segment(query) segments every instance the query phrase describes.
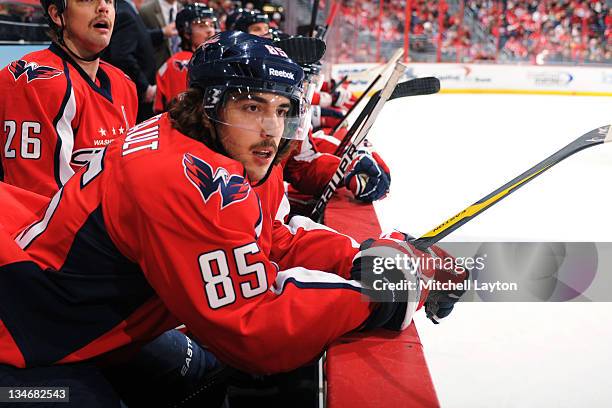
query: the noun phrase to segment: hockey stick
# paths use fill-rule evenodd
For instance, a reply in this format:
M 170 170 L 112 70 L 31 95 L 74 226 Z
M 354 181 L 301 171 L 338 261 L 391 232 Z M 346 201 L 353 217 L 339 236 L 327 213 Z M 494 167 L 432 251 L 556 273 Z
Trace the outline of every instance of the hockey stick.
M 413 96 L 434 94 L 440 91 L 440 81 L 434 77 L 426 77 L 424 78 L 418 78 L 403 82 L 396 85 L 388 100 L 409 96 Z M 376 91 L 353 125 L 342 140 L 334 153 L 336 155 L 340 155 L 346 150 L 346 146 L 350 143 L 355 133 L 358 129 L 359 124 L 363 121 L 370 111 L 372 106 L 376 103 L 381 91 Z
M 343 83 L 347 81 L 348 77 L 348 75 L 344 75 L 340 80 L 341 81 L 336 82 L 332 88 L 331 89 L 329 93 L 332 94 L 338 89 L 338 87 L 342 85 Z
M 369 130 L 380 109 L 379 106 L 385 90 L 389 85 L 389 81 L 382 90 L 377 91 L 369 101 L 349 130 L 343 141 L 344 145 L 342 151 L 340 163 L 331 180 L 329 181 L 322 194 L 316 202 L 310 216 L 313 220 L 318 221 L 322 218 L 323 212 L 329 200 L 341 182 L 343 180 L 349 165 L 353 159 L 358 147 L 365 139 Z M 390 100 L 407 96 L 412 96 L 434 94 L 440 90 L 440 81 L 434 77 L 427 77 L 425 78 L 418 78 L 404 82 L 395 85 L 393 91 L 389 97 L 382 101 L 382 104 Z M 368 128 L 363 128 L 367 125 L 361 126 L 364 122 L 372 120 Z M 392 76 L 396 73 L 393 71 Z
M 398 61 L 385 85 L 376 98 L 372 98 L 362 113 L 364 120 L 360 123 L 356 122 L 351 129 L 356 128 L 360 129 L 355 134 L 355 140 L 363 141 L 387 99 L 391 96 L 400 77 L 404 74 L 405 66 Z M 327 203 L 343 180 L 348 167 L 352 161 L 358 144 L 351 143 L 341 157 L 338 168 L 324 189 L 322 195 L 316 203 L 311 213 L 310 218 L 316 221 L 320 221 Z
M 323 57 L 326 51 L 326 45 L 323 40 L 311 37 L 296 36 L 281 40 L 275 42 L 275 45 L 285 51 L 292 60 L 301 66 L 314 64 L 319 62 Z
M 327 18 L 323 27 L 317 27 L 317 32 L 315 37 L 324 41 L 328 32 L 336 17 L 336 15 L 340 5 L 337 1 L 332 1 L 330 13 Z
M 351 107 L 347 113 L 344 117 L 342 121 L 335 126 L 332 132 L 332 135 L 338 131 L 341 127 L 346 126 L 349 117 L 367 96 L 376 85 L 386 73 L 390 67 L 393 67 L 399 60 L 403 54 L 403 49 L 398 49 L 392 56 L 390 60 L 385 65 L 382 70 L 368 86 L 352 107 Z M 336 150 L 335 155 L 341 154 L 340 146 Z
M 584 149 L 594 146 L 612 141 L 612 125 L 607 125 L 592 130 L 572 142 L 560 150 L 483 198 L 447 220 L 421 237 L 410 242 L 420 249 L 424 250 L 436 243 L 481 213 L 553 166 L 570 156 Z
M 313 3 L 313 7 L 311 13 L 311 20 L 309 30 L 309 37 L 313 37 L 316 25 L 317 15 L 318 17 L 319 0 L 314 0 Z

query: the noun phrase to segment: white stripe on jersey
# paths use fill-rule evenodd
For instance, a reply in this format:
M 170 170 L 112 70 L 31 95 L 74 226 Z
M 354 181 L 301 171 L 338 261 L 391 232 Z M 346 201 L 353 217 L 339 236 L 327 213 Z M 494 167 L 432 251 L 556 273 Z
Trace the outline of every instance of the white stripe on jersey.
M 290 234 L 295 235 L 298 229 L 302 228 L 307 231 L 316 230 L 326 230 L 345 237 L 350 240 L 351 244 L 353 248 L 358 248 L 361 246 L 353 238 L 347 235 L 341 233 L 329 227 L 322 224 L 317 223 L 309 218 L 302 216 L 293 216 L 288 224 L 282 224 L 292 233 Z M 288 206 L 288 200 L 287 203 Z
M 300 153 L 294 156 L 293 159 L 297 161 L 301 161 L 310 162 L 316 159 L 321 156 L 321 153 L 316 152 L 310 142 L 310 140 L 308 137 L 302 141 L 300 148 Z
M 311 136 L 316 139 L 321 139 L 326 141 L 333 145 L 338 146 L 340 145 L 340 140 L 333 136 L 326 135 L 322 130 L 316 132 Z
M 326 284 L 344 284 L 359 289 L 365 288 L 364 287 L 361 282 L 353 280 L 347 280 L 335 274 L 315 270 L 311 270 L 300 267 L 295 267 L 278 273 L 274 284 L 269 288 L 272 292 L 278 295 L 282 292 L 287 282 L 287 280 L 292 279 L 298 282 L 304 283 L 325 285 Z
M 61 117 L 56 126 L 56 131 L 61 141 L 61 148 L 58 160 L 60 182 L 61 180 L 63 186 L 74 173 L 73 169 L 70 165 L 74 146 L 74 135 L 72 127 L 72 121 L 76 114 L 76 105 L 73 87 L 69 89 L 70 95 Z
M 167 70 L 168 64 L 167 62 L 164 62 L 160 68 L 158 70 L 158 74 L 161 76 L 163 76 Z
M 285 222 L 285 218 L 286 218 L 290 211 L 290 204 L 286 194 L 283 194 L 283 197 L 276 214 L 275 219 L 283 223 Z
M 40 221 L 36 221 L 21 232 L 15 239 L 15 241 L 20 248 L 25 249 L 37 237 L 45 231 L 53 215 L 59 204 L 63 193 L 63 189 L 59 189 L 52 198 L 45 212 L 44 217 Z

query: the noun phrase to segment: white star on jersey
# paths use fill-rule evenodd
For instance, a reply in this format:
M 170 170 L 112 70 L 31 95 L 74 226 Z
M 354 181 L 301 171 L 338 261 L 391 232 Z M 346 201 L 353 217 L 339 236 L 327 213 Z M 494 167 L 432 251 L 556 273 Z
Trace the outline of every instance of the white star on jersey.
M 106 135 L 106 130 L 102 128 L 101 127 L 98 131 L 102 137 L 105 137 Z

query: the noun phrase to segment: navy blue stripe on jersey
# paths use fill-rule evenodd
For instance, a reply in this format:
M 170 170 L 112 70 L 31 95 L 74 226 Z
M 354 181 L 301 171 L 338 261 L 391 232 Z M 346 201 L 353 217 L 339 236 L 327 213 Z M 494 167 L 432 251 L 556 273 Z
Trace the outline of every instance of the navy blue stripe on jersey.
M 363 292 L 363 286 L 359 282 L 351 280 L 347 280 L 335 274 L 315 270 L 311 270 L 300 267 L 293 268 L 278 272 L 274 285 L 273 292 L 280 296 L 283 292 L 289 283 L 301 289 L 343 289 L 352 290 L 358 292 Z
M 140 268 L 121 254 L 112 242 L 106 231 L 101 210 L 97 208 L 88 218 L 76 235 L 65 262 L 59 271 L 42 269 L 32 262 L 22 262 L 6 265 L 0 268 L 0 318 L 8 329 L 23 355 L 27 366 L 33 366 L 51 364 L 64 358 L 100 337 L 126 319 L 141 306 L 154 296 L 154 292 L 146 280 Z
M 54 175 L 56 183 L 59 189 L 61 189 L 63 185 L 60 175 L 60 161 L 62 160 L 61 156 L 62 140 L 57 130 L 57 124 L 62 118 L 64 114 L 66 107 L 71 95 L 72 91 L 72 85 L 71 81 L 68 66 L 64 60 L 63 65 L 64 73 L 66 77 L 67 82 L 66 86 L 66 90 L 59 110 L 56 116 L 53 121 L 53 126 L 56 133 L 56 138 L 57 142 L 54 154 Z
M 292 284 L 297 287 L 301 289 L 344 289 L 351 290 L 362 293 L 364 289 L 349 283 L 337 282 L 302 282 L 297 279 L 293 278 L 289 278 L 284 281 L 284 285 L 282 289 L 279 293 L 282 293 L 288 284 Z
M 103 68 L 101 63 L 99 67 L 96 76 L 100 83 L 99 87 L 80 66 L 71 56 L 56 44 L 52 43 L 49 50 L 59 56 L 62 60 L 67 61 L 73 66 L 89 86 L 93 90 L 108 100 L 113 104 L 111 85 L 110 79 Z

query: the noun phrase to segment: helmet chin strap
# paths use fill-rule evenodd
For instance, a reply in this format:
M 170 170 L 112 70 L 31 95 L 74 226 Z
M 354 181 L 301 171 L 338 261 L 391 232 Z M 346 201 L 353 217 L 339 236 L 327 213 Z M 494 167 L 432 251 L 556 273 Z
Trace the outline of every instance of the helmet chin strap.
M 67 50 L 70 55 L 79 60 L 86 62 L 92 62 L 96 60 L 100 57 L 101 52 L 97 53 L 93 56 L 89 58 L 84 58 L 79 55 L 75 52 L 68 46 L 64 40 L 64 35 L 65 23 L 63 18 L 63 14 L 58 14 L 62 25 L 57 31 L 58 39 L 59 44 L 63 46 Z
M 229 154 L 224 147 L 220 141 L 219 132 L 217 128 L 217 124 L 213 121 L 211 122 L 212 126 L 208 129 L 210 129 L 213 142 L 213 146 L 216 152 L 225 156 L 230 157 Z

